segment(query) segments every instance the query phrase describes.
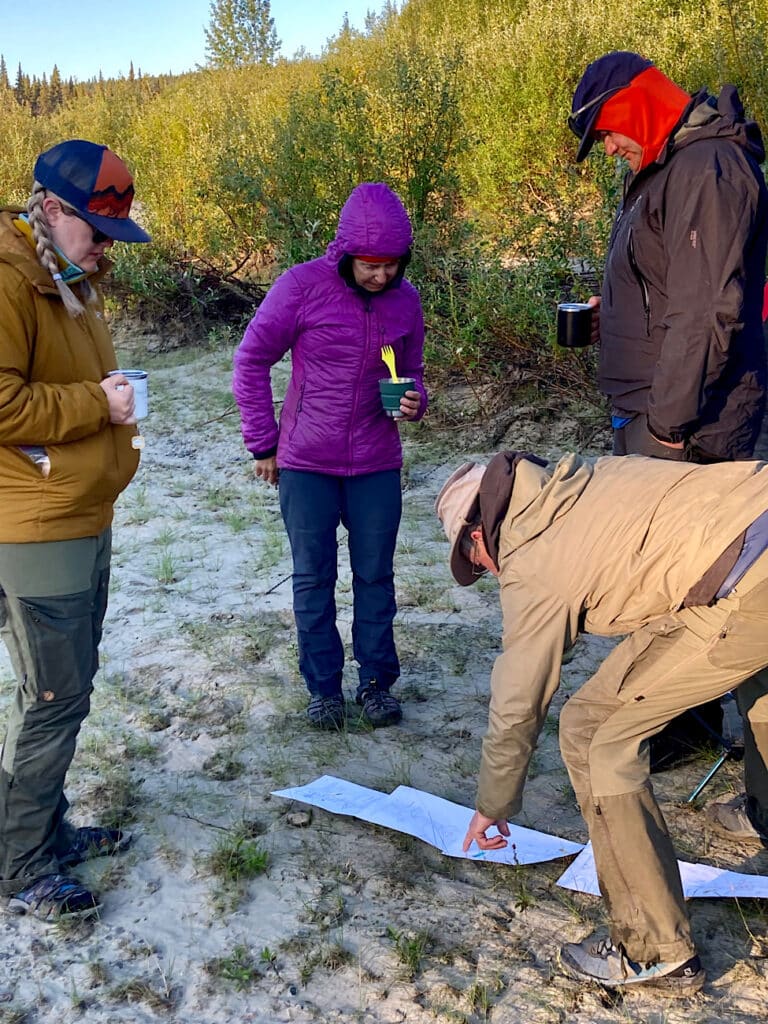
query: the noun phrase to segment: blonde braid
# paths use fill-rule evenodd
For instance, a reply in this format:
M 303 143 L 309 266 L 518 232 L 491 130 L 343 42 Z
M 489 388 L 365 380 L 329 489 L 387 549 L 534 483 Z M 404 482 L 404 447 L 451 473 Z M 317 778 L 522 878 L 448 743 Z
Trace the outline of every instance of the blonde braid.
M 85 307 L 72 290 L 61 278 L 59 264 L 46 215 L 43 209 L 43 202 L 47 194 L 46 189 L 36 180 L 27 207 L 29 221 L 35 243 L 36 254 L 40 263 L 51 275 L 62 300 L 70 315 L 74 318 L 85 313 Z M 87 302 L 97 302 L 97 294 L 86 279 L 82 284 L 82 291 Z

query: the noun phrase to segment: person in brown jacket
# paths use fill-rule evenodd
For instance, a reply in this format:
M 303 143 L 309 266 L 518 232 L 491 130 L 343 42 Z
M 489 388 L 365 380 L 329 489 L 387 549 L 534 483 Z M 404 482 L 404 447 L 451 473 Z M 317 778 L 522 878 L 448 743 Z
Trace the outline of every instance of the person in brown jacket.
M 760 755 L 768 760 L 768 660 L 768 463 L 740 462 L 701 465 L 636 456 L 587 459 L 570 453 L 552 467 L 532 455 L 504 451 L 485 466 L 467 462 L 450 477 L 437 497 L 436 510 L 451 544 L 450 567 L 457 582 L 467 586 L 486 570 L 499 577 L 504 649 L 493 667 L 488 731 L 483 741 L 476 809 L 463 845 L 495 850 L 506 845 L 507 820 L 519 812 L 528 765 L 560 678 L 562 657 L 581 631 L 608 636 L 626 635 L 560 713 L 559 733 L 562 754 L 593 844 L 597 872 L 610 923 L 609 934 L 562 946 L 559 960 L 567 974 L 611 987 L 642 985 L 684 996 L 700 989 L 706 979 L 694 946 L 673 846 L 650 783 L 648 740 L 678 713 L 740 687 Z
M 139 459 L 133 390 L 127 378 L 116 372 L 116 358 L 105 320 L 100 281 L 111 265 L 104 254 L 114 241 L 147 242 L 150 237 L 129 217 L 134 182 L 124 163 L 106 147 L 82 140 L 67 140 L 41 154 L 35 164 L 33 189 L 26 210 L 0 210 L 0 632 L 11 657 L 18 683 L 15 700 L 10 709 L 0 764 L 0 905 L 5 911 L 48 920 L 94 914 L 100 907 L 98 898 L 69 874 L 69 868 L 83 860 L 123 849 L 131 838 L 117 829 L 72 826 L 64 817 L 69 806 L 62 790 L 81 724 L 88 713 L 108 593 L 113 503 L 135 474 Z

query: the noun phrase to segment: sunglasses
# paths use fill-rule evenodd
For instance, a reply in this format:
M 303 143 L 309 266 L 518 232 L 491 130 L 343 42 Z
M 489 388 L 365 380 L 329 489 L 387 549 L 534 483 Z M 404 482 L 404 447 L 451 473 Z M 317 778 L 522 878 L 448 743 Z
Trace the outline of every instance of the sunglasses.
M 568 126 L 573 133 L 580 139 L 584 136 L 590 118 L 584 114 L 589 115 L 598 104 L 602 104 L 606 100 L 628 86 L 622 85 L 610 89 L 603 92 L 575 111 L 572 112 L 568 118 Z
M 70 217 L 75 217 L 88 225 L 92 232 L 92 242 L 95 244 L 100 244 L 112 240 L 110 236 L 99 230 L 94 228 L 83 218 L 75 211 L 62 205 L 61 208 L 63 215 Z

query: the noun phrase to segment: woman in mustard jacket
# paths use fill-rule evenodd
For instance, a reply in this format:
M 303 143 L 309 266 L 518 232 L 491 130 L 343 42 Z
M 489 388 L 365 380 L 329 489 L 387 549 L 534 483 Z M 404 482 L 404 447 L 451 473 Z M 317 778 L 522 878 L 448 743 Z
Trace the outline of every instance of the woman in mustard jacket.
M 104 254 L 114 241 L 147 242 L 150 237 L 129 218 L 134 182 L 123 162 L 105 146 L 70 139 L 41 154 L 35 165 L 33 191 L 26 210 L 0 211 L 0 631 L 13 663 L 19 686 L 10 713 L 0 761 L 0 900 L 6 910 L 47 920 L 92 914 L 99 909 L 99 899 L 68 874 L 69 867 L 92 856 L 113 853 L 126 846 L 130 837 L 114 829 L 72 827 L 64 818 L 69 805 L 62 791 L 79 729 L 89 710 L 108 591 L 113 503 L 138 469 L 133 390 L 125 377 L 115 374 L 116 358 L 104 317 L 99 281 L 111 266 Z

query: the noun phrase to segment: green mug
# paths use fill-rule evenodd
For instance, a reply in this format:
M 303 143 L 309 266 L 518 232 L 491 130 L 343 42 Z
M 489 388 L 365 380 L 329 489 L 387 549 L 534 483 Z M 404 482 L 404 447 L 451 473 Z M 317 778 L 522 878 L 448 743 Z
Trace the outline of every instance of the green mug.
M 406 391 L 416 390 L 414 378 L 406 377 L 379 379 L 379 386 L 383 408 L 387 416 L 393 418 L 401 418 L 403 414 L 400 410 L 400 400 Z

